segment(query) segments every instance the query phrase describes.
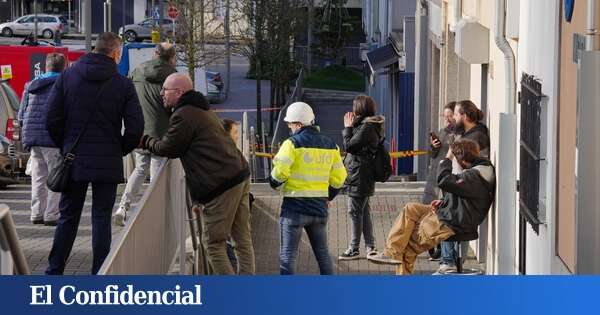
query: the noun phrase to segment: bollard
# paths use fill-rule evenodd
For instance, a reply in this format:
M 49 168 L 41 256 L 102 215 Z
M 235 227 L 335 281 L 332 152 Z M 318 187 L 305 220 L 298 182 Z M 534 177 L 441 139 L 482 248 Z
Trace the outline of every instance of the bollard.
M 156 30 L 152 30 L 151 35 L 152 43 L 157 44 L 160 42 L 160 35 L 158 31 Z

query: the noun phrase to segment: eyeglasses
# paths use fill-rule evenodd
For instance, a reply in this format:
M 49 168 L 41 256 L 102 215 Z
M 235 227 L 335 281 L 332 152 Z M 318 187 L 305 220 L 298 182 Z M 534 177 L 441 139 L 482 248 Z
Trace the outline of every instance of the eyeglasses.
M 162 87 L 161 90 L 162 91 L 177 90 L 181 90 L 178 88 L 168 88 Z

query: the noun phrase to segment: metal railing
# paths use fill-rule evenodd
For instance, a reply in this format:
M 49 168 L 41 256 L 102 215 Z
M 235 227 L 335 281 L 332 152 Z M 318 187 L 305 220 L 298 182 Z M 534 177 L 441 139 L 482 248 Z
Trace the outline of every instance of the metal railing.
M 17 274 L 25 275 L 30 273 L 28 265 L 20 245 L 15 226 L 8 206 L 4 204 L 0 204 L 0 274 L 7 275 L 13 275 L 15 270 Z
M 287 136 L 287 126 L 282 123 L 283 117 L 288 106 L 294 102 L 301 100 L 303 93 L 303 87 L 304 73 L 303 69 L 300 69 L 298 76 L 295 82 L 295 86 L 285 105 L 279 112 L 276 125 L 271 144 L 271 153 L 276 153 L 278 149 L 278 145 L 283 138 Z
M 161 166 L 156 177 L 148 187 L 120 235 L 100 269 L 99 274 L 168 274 L 172 269 L 173 263 L 179 253 L 179 273 L 183 274 L 187 271 L 186 264 L 187 259 L 186 244 L 186 239 L 191 236 L 194 253 L 193 273 L 206 271 L 205 266 L 200 266 L 205 259 L 198 238 L 201 225 L 192 208 L 185 181 L 185 175 L 180 160 L 169 160 Z

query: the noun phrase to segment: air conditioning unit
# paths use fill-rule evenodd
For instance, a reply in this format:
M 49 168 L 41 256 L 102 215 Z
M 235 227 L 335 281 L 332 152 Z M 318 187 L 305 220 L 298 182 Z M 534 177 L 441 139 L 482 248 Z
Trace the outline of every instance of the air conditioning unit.
M 470 64 L 485 64 L 489 63 L 489 30 L 472 18 L 465 18 L 457 23 L 455 33 L 455 53 L 466 62 Z

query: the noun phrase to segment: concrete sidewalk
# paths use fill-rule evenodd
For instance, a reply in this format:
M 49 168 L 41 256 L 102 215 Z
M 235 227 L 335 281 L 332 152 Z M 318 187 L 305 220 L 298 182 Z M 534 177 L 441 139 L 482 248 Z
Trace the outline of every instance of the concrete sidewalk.
M 252 190 L 256 198 L 252 215 L 252 227 L 254 244 L 256 253 L 257 274 L 279 274 L 279 215 L 282 198 L 266 184 L 252 184 Z M 16 185 L 0 191 L 0 202 L 8 204 L 17 228 L 17 232 L 32 274 L 42 274 L 47 266 L 47 259 L 54 236 L 54 227 L 39 225 L 32 225 L 29 220 L 30 215 L 31 185 Z M 394 273 L 395 267 L 373 264 L 364 259 L 350 261 L 338 262 L 337 256 L 347 248 L 351 223 L 347 213 L 347 196 L 341 195 L 335 199 L 330 210 L 328 226 L 329 247 L 336 274 L 390 275 Z M 377 185 L 377 194 L 371 199 L 372 217 L 378 249 L 382 249 L 388 232 L 395 219 L 405 203 L 420 200 L 422 193 L 422 185 L 408 182 Z M 65 270 L 65 275 L 81 275 L 90 274 L 92 261 L 91 242 L 91 189 L 89 189 L 79 229 L 79 232 Z M 304 235 L 301 242 L 297 270 L 297 274 L 318 274 L 318 267 L 306 235 Z M 429 261 L 426 253 L 419 257 L 415 274 L 431 274 L 437 269 L 438 263 Z M 113 226 L 112 231 L 114 245 L 122 228 Z M 473 259 L 469 259 L 466 265 L 481 267 Z M 119 185 L 116 208 L 124 185 Z M 364 242 L 360 253 L 364 256 Z
M 279 216 L 282 199 L 277 192 L 255 184 L 252 188 L 256 198 L 252 215 L 252 226 L 258 274 L 279 274 Z M 395 275 L 395 267 L 370 263 L 365 257 L 364 240 L 361 240 L 361 259 L 349 261 L 338 261 L 338 255 L 347 249 L 351 231 L 351 221 L 347 213 L 347 196 L 341 195 L 334 200 L 329 211 L 328 232 L 329 250 L 333 261 L 336 274 L 359 275 Z M 376 194 L 371 200 L 372 215 L 377 249 L 383 249 L 387 235 L 394 221 L 406 203 L 411 202 L 420 202 L 423 190 L 422 184 L 410 183 L 400 183 L 378 184 Z M 297 269 L 297 274 L 319 274 L 319 269 L 305 232 L 300 244 Z M 418 257 L 415 270 L 415 275 L 430 275 L 437 270 L 439 263 L 430 261 L 428 254 L 424 253 Z M 465 267 L 483 268 L 472 256 L 467 260 Z

